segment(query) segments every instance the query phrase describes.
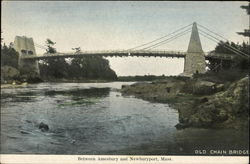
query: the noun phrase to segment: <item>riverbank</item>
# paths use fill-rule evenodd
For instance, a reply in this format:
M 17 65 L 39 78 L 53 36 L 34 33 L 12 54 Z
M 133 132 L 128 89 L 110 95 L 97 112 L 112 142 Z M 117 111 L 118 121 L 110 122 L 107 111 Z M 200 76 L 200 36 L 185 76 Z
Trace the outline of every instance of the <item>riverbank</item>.
M 166 76 L 164 75 L 159 76 L 151 75 L 142 75 L 144 76 L 140 75 L 140 76 L 138 75 L 136 76 L 118 76 L 117 81 L 126 81 L 124 82 L 131 81 L 148 81 L 161 80 L 166 78 Z
M 78 80 L 60 79 L 56 79 L 52 80 L 43 81 L 41 82 L 50 83 L 104 83 L 115 82 L 113 81 L 107 80 L 95 79 L 97 80 L 92 79 Z M 29 82 L 24 82 L 16 80 L 11 81 L 11 80 L 8 81 L 4 82 L 6 83 L 1 83 L 1 89 L 8 88 L 15 88 L 24 87 L 28 85 L 29 84 L 36 84 L 31 82 L 27 83 Z
M 96 79 L 50 79 L 48 80 L 44 80 L 44 82 L 49 82 L 64 83 L 102 83 L 113 82 L 114 80 Z
M 1 84 L 1 89 L 9 88 L 13 88 L 24 87 L 28 85 L 28 83 L 26 82 L 19 84 L 12 83 L 14 84 Z
M 138 83 L 128 86 L 122 86 L 121 92 L 126 95 L 134 95 L 135 97 L 150 101 L 156 102 L 167 103 L 174 108 L 178 110 L 179 114 L 179 124 L 177 124 L 175 128 L 180 129 L 190 127 L 217 128 L 233 128 L 237 129 L 248 128 L 249 114 L 249 104 L 248 100 L 249 96 L 248 92 L 249 90 L 249 77 L 246 76 L 238 80 L 232 81 L 221 81 L 209 80 L 209 78 L 187 78 L 173 77 L 163 80 L 154 81 L 149 83 Z

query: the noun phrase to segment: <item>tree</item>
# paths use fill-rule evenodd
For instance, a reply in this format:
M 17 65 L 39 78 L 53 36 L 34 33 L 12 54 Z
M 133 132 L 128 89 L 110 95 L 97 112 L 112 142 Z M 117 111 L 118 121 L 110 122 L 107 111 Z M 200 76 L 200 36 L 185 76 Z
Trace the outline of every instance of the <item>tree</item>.
M 1 46 L 1 67 L 4 66 L 11 66 L 17 69 L 18 69 L 18 61 L 19 55 L 17 51 L 15 51 L 15 50 L 11 45 L 11 44 L 8 46 L 6 46 L 5 42 L 3 46 Z
M 242 35 L 246 37 L 250 37 L 250 29 L 246 29 L 242 32 L 236 32 L 240 35 Z M 242 9 L 246 9 L 248 15 L 250 15 L 250 2 L 248 5 L 244 6 L 245 5 L 241 6 Z
M 232 47 L 244 53 L 245 54 L 250 55 L 250 47 L 249 43 L 247 43 L 243 42 L 241 45 L 237 43 L 236 45 L 234 42 L 229 43 L 228 41 L 226 42 L 222 42 L 222 41 L 216 45 L 214 52 L 215 52 L 219 54 L 221 53 L 226 54 L 233 54 L 237 56 L 233 61 L 226 61 L 215 59 L 210 59 L 209 62 L 208 67 L 210 71 L 218 72 L 218 71 L 232 68 L 236 69 L 247 70 L 249 69 L 249 64 L 250 66 L 249 60 L 249 56 L 248 58 L 237 55 L 234 51 L 224 47 Z M 242 35 L 246 37 L 250 37 L 250 31 L 249 29 L 245 29 L 244 32 L 236 32 L 240 35 Z M 242 9 L 246 9 L 247 10 L 247 14 L 250 15 L 250 3 L 246 6 L 241 6 Z
M 53 40 L 47 39 L 46 42 L 47 49 L 46 50 L 47 53 L 56 53 L 57 52 L 55 48 L 53 46 L 57 43 L 52 41 Z
M 51 78 L 67 78 L 68 74 L 67 75 L 68 63 L 64 60 L 66 59 L 60 58 L 57 58 L 53 59 L 46 59 L 42 62 L 39 63 L 40 71 L 41 76 L 44 78 L 50 77 Z M 46 48 L 47 46 L 46 52 L 52 54 L 57 52 L 55 48 L 53 47 L 56 43 L 57 42 L 53 42 L 51 39 L 47 39 L 46 42 Z
M 86 56 L 84 57 L 78 58 L 74 58 L 71 62 L 70 66 L 69 67 L 69 75 L 71 78 L 78 79 L 84 79 L 82 78 L 91 79 L 108 79 L 112 80 L 117 79 L 117 76 L 115 72 L 111 69 L 109 65 L 109 61 L 99 56 Z
M 85 57 L 78 58 L 74 58 L 70 61 L 72 62 L 68 62 L 63 58 L 51 58 L 45 59 L 41 62 L 39 63 L 40 69 L 41 78 L 50 80 L 51 79 L 59 79 L 63 78 L 68 79 L 80 79 L 78 80 L 85 79 L 108 79 L 112 80 L 117 79 L 117 76 L 115 72 L 110 68 L 108 60 L 101 58 L 103 57 L 97 56 L 83 56 Z M 46 52 L 51 54 L 57 52 L 54 46 L 57 43 L 47 38 L 46 43 L 46 48 L 47 46 Z M 81 52 L 80 46 L 75 48 L 71 48 L 77 53 Z
M 209 70 L 214 72 L 218 72 L 221 70 L 236 69 L 245 70 L 249 69 L 249 60 L 246 58 L 236 54 L 231 50 L 227 48 L 224 48 L 230 46 L 235 48 L 244 53 L 249 55 L 249 53 L 250 45 L 244 42 L 240 45 L 233 42 L 229 43 L 230 42 L 222 42 L 221 40 L 220 44 L 219 42 L 215 48 L 214 52 L 218 54 L 224 54 L 235 55 L 235 56 L 234 60 L 229 60 L 213 59 L 209 59 L 209 63 L 208 66 Z M 224 46 L 227 45 L 229 46 Z
M 81 52 L 81 48 L 79 47 L 75 47 L 77 48 L 72 48 L 73 51 L 74 49 L 76 53 L 77 53 Z

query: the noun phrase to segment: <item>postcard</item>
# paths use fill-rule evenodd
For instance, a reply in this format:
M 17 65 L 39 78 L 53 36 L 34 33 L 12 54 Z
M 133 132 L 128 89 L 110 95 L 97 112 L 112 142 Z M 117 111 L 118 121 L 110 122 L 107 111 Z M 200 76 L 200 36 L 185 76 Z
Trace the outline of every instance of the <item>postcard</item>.
M 1 32 L 1 148 L 0 163 L 7 164 L 87 163 L 125 163 L 166 163 L 173 164 L 188 163 L 217 164 L 247 164 L 249 160 L 249 39 L 249 2 L 244 1 L 56 1 L 2 1 Z

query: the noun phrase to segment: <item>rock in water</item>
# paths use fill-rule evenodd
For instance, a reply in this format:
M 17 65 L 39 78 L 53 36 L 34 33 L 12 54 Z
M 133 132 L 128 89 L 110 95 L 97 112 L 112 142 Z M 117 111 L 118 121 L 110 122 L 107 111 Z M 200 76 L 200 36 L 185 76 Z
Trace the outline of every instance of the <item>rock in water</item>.
M 20 132 L 23 134 L 29 134 L 29 132 L 21 130 Z
M 39 130 L 40 128 L 42 132 L 43 131 L 44 132 L 49 130 L 49 126 L 46 124 L 42 122 L 39 124 Z

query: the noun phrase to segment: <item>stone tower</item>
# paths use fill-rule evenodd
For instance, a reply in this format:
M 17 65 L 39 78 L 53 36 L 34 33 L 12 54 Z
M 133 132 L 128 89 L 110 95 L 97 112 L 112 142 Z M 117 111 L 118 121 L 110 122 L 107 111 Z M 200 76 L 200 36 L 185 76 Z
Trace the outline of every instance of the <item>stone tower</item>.
M 38 62 L 33 60 L 25 60 L 20 57 L 32 55 L 36 55 L 36 53 L 33 40 L 32 38 L 28 38 L 24 36 L 16 36 L 15 39 L 14 44 L 14 48 L 19 54 L 19 59 L 18 63 L 19 69 L 21 74 L 27 76 L 27 78 L 34 78 L 39 77 L 39 71 Z
M 186 58 L 185 56 L 184 69 L 184 73 L 181 75 L 186 76 L 191 76 L 195 73 L 205 73 L 205 67 L 206 67 L 205 63 L 205 59 L 204 52 L 203 52 L 200 40 L 197 26 L 196 22 L 194 22 L 192 27 L 192 31 L 190 40 L 188 48 Z

